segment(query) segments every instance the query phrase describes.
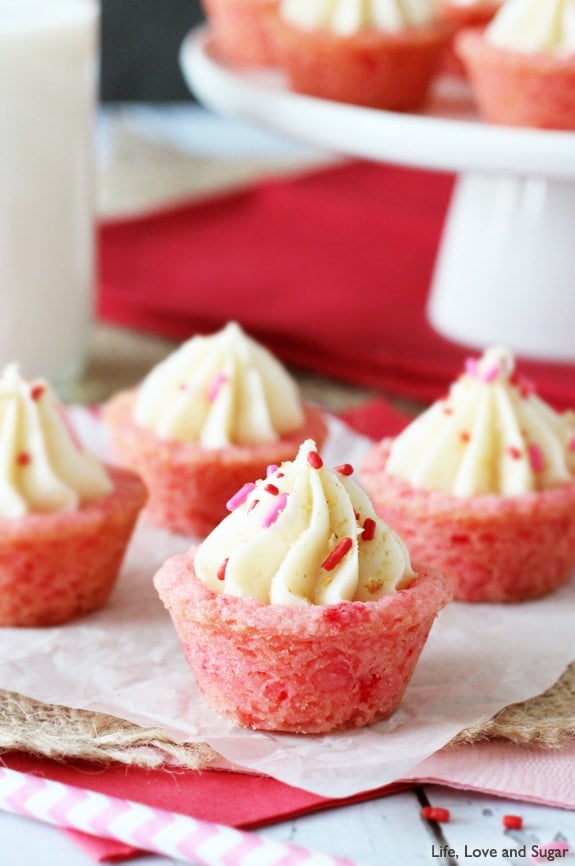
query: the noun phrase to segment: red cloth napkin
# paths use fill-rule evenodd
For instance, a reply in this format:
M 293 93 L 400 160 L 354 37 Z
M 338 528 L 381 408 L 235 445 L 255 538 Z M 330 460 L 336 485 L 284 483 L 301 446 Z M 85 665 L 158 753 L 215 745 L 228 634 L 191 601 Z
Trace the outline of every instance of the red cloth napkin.
M 98 309 L 102 319 L 183 340 L 196 332 L 212 332 L 233 318 L 287 363 L 425 402 L 437 398 L 459 372 L 470 350 L 442 339 L 427 323 L 425 308 L 437 249 L 453 182 L 453 175 L 358 161 L 314 172 L 295 179 L 265 181 L 248 190 L 134 219 L 109 222 L 100 226 L 100 277 Z M 575 405 L 575 366 L 524 361 L 521 371 L 538 383 L 541 394 L 558 408 Z

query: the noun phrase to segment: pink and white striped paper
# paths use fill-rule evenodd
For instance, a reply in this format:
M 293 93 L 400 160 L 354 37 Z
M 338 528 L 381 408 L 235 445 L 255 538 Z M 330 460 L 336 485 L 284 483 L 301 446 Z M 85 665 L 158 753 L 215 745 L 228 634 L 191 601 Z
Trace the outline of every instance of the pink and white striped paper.
M 0 767 L 0 809 L 60 827 L 79 830 L 89 834 L 115 839 L 139 848 L 200 866 L 362 866 L 354 861 L 277 842 L 258 835 L 168 812 L 131 801 L 123 800 L 39 777 Z

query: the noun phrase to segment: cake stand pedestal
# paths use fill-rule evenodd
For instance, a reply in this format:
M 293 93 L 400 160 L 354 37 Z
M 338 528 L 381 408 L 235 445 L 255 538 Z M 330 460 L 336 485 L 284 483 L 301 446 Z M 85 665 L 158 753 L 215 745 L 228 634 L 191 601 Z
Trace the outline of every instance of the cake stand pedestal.
M 575 133 L 490 126 L 478 120 L 467 84 L 447 77 L 438 81 L 426 110 L 418 114 L 401 114 L 336 103 L 291 93 L 279 71 L 231 69 L 219 56 L 208 30 L 202 27 L 188 35 L 181 48 L 180 63 L 187 82 L 200 101 L 216 112 L 247 120 L 304 143 L 342 154 L 384 162 L 458 173 L 444 228 L 428 302 L 428 317 L 436 330 L 452 340 L 479 349 L 498 342 L 524 356 L 569 362 L 575 360 Z

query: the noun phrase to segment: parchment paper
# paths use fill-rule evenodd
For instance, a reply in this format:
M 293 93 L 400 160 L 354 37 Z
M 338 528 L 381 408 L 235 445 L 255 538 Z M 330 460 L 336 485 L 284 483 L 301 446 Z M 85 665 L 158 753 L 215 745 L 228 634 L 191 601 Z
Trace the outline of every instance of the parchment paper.
M 380 786 L 406 776 L 420 762 L 443 747 L 461 729 L 488 718 L 504 706 L 534 696 L 552 685 L 575 655 L 575 582 L 542 600 L 518 605 L 468 605 L 453 602 L 437 619 L 401 707 L 389 720 L 358 731 L 322 736 L 275 735 L 240 729 L 219 718 L 201 699 L 172 626 L 151 582 L 154 574 L 166 557 L 185 551 L 193 540 L 176 536 L 140 521 L 129 549 L 117 587 L 103 610 L 62 627 L 43 629 L 0 629 L 0 687 L 50 703 L 109 713 L 140 725 L 163 727 L 177 741 L 204 741 L 235 765 L 329 797 L 346 796 Z M 333 419 L 324 455 L 327 463 L 356 463 L 371 442 Z M 107 442 L 96 415 L 77 408 L 73 416 L 83 438 L 102 456 L 107 456 Z

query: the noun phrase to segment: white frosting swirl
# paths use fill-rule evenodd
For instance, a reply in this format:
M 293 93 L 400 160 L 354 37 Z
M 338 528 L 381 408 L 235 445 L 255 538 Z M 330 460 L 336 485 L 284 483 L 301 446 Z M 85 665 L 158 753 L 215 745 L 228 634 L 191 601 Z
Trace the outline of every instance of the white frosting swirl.
M 491 493 L 512 496 L 540 490 L 573 480 L 575 472 L 575 427 L 571 413 L 559 414 L 537 396 L 531 383 L 515 374 L 513 356 L 505 348 L 493 347 L 479 360 L 469 359 L 466 372 L 451 386 L 448 397 L 435 403 L 406 428 L 393 442 L 386 469 L 389 473 L 405 479 L 414 487 L 447 492 L 459 498 Z
M 304 415 L 296 384 L 281 364 L 264 348 L 246 335 L 236 323 L 230 323 L 214 335 L 193 337 L 151 371 L 139 388 L 134 410 L 134 419 L 137 425 L 154 431 L 158 437 L 198 443 L 207 448 L 221 448 L 231 444 L 248 445 L 275 441 L 304 424 Z
M 376 515 L 368 497 L 349 475 L 354 470 L 347 465 L 331 470 L 324 466 L 311 439 L 302 444 L 294 461 L 286 461 L 278 467 L 271 467 L 267 477 L 243 488 L 228 504 L 232 511 L 199 546 L 194 563 L 196 573 L 212 590 L 234 596 L 249 596 L 266 603 L 290 605 L 338 603 L 344 601 L 370 601 L 392 591 L 414 577 L 405 545 Z
M 19 518 L 31 513 L 50 513 L 74 510 L 84 503 L 104 496 L 111 492 L 113 486 L 105 470 L 93 454 L 85 450 L 72 428 L 63 408 L 47 383 L 41 380 L 28 382 L 21 378 L 17 365 L 8 365 L 0 379 L 0 516 L 7 518 Z
M 485 34 L 489 42 L 501 48 L 527 53 L 535 53 L 572 54 L 575 50 L 575 0 L 507 0 L 486 29 Z
M 434 0 L 282 0 L 280 7 L 282 17 L 295 26 L 305 30 L 328 29 L 339 35 L 348 36 L 367 28 L 391 32 L 398 32 L 408 27 L 425 25 L 435 19 Z

